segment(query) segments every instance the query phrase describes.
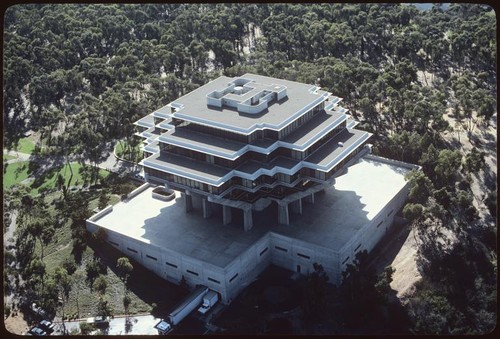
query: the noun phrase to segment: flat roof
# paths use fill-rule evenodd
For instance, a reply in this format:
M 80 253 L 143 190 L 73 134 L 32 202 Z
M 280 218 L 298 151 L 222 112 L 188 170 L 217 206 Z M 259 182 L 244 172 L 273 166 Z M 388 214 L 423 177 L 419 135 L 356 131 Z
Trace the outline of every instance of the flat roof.
M 120 202 L 114 206 L 112 212 L 95 221 L 97 225 L 145 243 L 168 249 L 213 265 L 224 268 L 251 246 L 270 231 L 289 237 L 338 251 L 368 222 L 372 220 L 383 208 L 405 185 L 404 175 L 410 170 L 410 165 L 403 167 L 390 164 L 374 159 L 369 159 L 365 156 L 349 167 L 346 173 L 338 177 L 334 186 L 317 195 L 315 204 L 303 203 L 303 215 L 290 214 L 290 225 L 277 225 L 277 209 L 274 203 L 262 212 L 253 212 L 254 227 L 249 231 L 245 232 L 242 225 L 223 225 L 221 215 L 214 215 L 208 219 L 203 218 L 201 210 L 197 209 L 189 213 L 185 213 L 184 204 L 178 192 L 175 200 L 166 202 L 152 198 L 152 187 L 126 202 Z
M 328 92 L 320 90 L 314 93 L 310 90 L 316 87 L 313 85 L 247 73 L 240 77 L 231 78 L 222 76 L 173 101 L 172 106 L 182 105 L 184 107 L 173 114 L 174 117 L 199 123 L 203 123 L 215 127 L 231 130 L 242 133 L 247 134 L 256 129 L 265 127 L 279 129 L 283 128 L 282 124 L 293 115 L 316 101 L 320 102 L 327 98 Z M 228 83 L 238 78 L 243 78 L 253 80 L 260 83 L 286 86 L 287 94 L 286 98 L 272 104 L 262 113 L 256 115 L 243 113 L 238 112 L 235 108 L 228 108 L 226 105 L 221 108 L 214 107 L 207 104 L 207 95 L 213 91 L 225 89 Z
M 365 131 L 352 129 L 345 129 L 323 145 L 306 158 L 304 161 L 318 166 L 332 168 L 331 163 L 344 153 L 346 155 L 352 152 L 358 145 L 371 136 L 371 134 Z M 342 142 L 342 146 L 338 145 Z
M 302 146 L 321 132 L 324 134 L 328 133 L 330 128 L 334 128 L 342 122 L 348 118 L 345 114 L 334 111 L 329 111 L 327 112 L 323 111 L 322 113 L 318 113 L 315 117 L 301 126 L 296 130 L 284 138 L 283 141 L 292 144 L 299 146 Z M 328 130 L 325 129 L 329 126 Z

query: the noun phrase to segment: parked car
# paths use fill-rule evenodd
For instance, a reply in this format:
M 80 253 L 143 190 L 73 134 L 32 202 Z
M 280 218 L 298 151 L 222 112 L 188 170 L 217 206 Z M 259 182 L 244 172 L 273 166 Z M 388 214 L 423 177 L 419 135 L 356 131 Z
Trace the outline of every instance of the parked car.
M 37 314 L 42 317 L 44 317 L 46 316 L 46 312 L 40 307 L 35 303 L 32 303 L 31 309 Z
M 87 323 L 95 325 L 108 325 L 110 320 L 110 318 L 108 315 L 107 317 L 103 316 L 97 316 L 93 317 L 87 318 Z
M 48 333 L 50 334 L 51 333 L 54 331 L 55 324 L 47 320 L 42 320 L 41 322 L 40 320 L 38 327 L 43 329 L 44 330 Z
M 42 329 L 38 327 L 33 327 L 29 332 L 34 335 L 40 336 L 44 336 L 48 334 Z

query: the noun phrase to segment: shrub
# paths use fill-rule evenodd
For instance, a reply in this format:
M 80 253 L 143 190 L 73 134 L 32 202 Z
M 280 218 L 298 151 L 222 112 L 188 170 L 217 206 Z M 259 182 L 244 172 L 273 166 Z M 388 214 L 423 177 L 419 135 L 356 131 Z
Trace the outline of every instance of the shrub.
M 93 327 L 92 325 L 85 322 L 80 322 L 80 330 L 82 335 L 86 335 L 90 333 L 93 329 Z

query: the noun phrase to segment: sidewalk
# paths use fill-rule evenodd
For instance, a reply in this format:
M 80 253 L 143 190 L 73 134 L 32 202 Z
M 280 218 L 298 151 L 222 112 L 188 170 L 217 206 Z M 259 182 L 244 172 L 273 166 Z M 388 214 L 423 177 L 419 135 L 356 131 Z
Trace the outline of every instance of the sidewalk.
M 110 320 L 109 327 L 103 328 L 103 332 L 108 335 L 157 335 L 158 333 L 154 327 L 161 319 L 155 317 L 149 314 L 145 315 L 136 315 L 130 316 L 130 326 L 126 326 L 126 316 L 116 316 Z M 76 321 L 68 321 L 64 323 L 67 333 L 71 333 L 72 330 L 79 330 L 79 326 L 80 322 L 86 322 L 86 318 L 84 319 L 80 319 Z M 52 335 L 63 335 L 62 330 L 62 323 L 58 321 L 57 325 L 58 329 Z

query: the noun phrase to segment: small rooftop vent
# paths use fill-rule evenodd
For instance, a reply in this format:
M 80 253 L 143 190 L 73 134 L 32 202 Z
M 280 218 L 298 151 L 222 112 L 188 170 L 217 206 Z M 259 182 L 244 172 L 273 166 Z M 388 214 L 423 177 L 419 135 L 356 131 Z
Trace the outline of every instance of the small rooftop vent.
M 243 90 L 243 86 L 235 86 L 234 89 L 234 94 L 240 95 L 241 94 Z

